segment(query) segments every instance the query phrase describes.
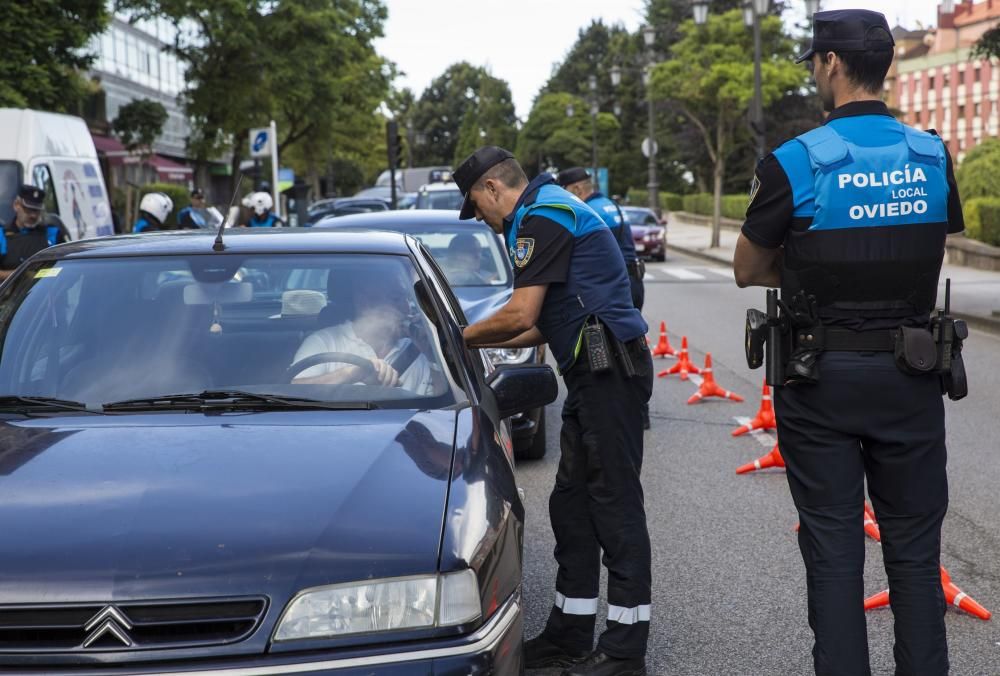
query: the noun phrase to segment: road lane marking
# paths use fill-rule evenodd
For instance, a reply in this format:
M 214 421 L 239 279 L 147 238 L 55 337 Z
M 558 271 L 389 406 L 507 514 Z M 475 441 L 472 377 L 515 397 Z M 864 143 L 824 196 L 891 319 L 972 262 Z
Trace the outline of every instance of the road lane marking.
M 643 280 L 644 281 L 651 280 L 655 280 L 656 278 L 652 273 L 647 270 L 644 275 Z
M 663 272 L 677 279 L 688 281 L 695 280 L 704 280 L 705 276 L 687 269 L 685 268 L 664 268 Z
M 734 279 L 735 277 L 734 272 L 732 268 L 720 267 L 710 267 L 705 269 L 713 273 L 720 275 L 729 279 Z

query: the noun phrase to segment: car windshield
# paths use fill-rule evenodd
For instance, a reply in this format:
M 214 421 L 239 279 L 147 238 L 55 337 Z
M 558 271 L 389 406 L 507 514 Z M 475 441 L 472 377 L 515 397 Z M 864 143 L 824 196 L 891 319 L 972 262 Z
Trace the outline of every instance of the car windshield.
M 363 254 L 290 254 L 254 255 L 216 254 L 195 256 L 160 256 L 52 261 L 36 264 L 4 289 L 0 302 L 0 395 L 61 399 L 94 408 L 124 400 L 216 391 L 236 391 L 336 403 L 362 402 L 384 408 L 437 408 L 454 404 L 461 397 L 454 360 L 443 337 L 446 331 L 409 256 Z M 378 365 L 392 365 L 398 378 L 380 378 Z
M 472 225 L 409 227 L 399 229 L 420 240 L 441 268 L 452 287 L 468 287 L 481 286 L 504 287 L 511 283 L 508 263 L 497 236 L 487 227 L 478 224 Z
M 421 191 L 418 195 L 416 203 L 416 209 L 429 209 L 460 210 L 463 202 L 463 196 L 457 188 L 453 190 L 433 190 Z
M 627 220 L 633 225 L 656 225 L 655 215 L 647 209 L 637 208 L 625 208 L 623 210 Z

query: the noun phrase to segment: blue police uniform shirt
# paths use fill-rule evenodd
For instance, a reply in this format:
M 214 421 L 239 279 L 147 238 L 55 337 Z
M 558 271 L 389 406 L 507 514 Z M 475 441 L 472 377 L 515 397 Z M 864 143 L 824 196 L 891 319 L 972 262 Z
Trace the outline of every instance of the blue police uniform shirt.
M 192 229 L 206 227 L 206 222 L 204 216 L 190 205 L 180 210 L 177 215 L 177 222 L 180 227 L 184 227 Z
M 159 229 L 157 226 L 144 216 L 140 216 L 133 228 L 133 233 L 140 233 L 147 230 L 155 230 Z
M 620 251 L 610 230 L 597 213 L 573 195 L 556 185 L 551 174 L 542 174 L 529 184 L 504 224 L 505 239 L 515 275 L 514 288 L 544 284 L 548 286 L 537 326 L 549 345 L 562 374 L 572 367 L 580 351 L 583 326 L 588 317 L 596 317 L 623 343 L 646 335 L 647 325 L 632 303 L 630 285 Z
M 801 289 L 817 297 L 822 322 L 860 330 L 925 324 L 934 305 L 946 234 L 963 230 L 961 209 L 950 160 L 941 140 L 931 133 L 918 131 L 896 121 L 880 101 L 851 102 L 833 111 L 823 126 L 783 144 L 760 163 L 742 232 L 750 240 L 769 249 L 783 246 L 782 293 L 786 299 Z
M 248 227 L 277 227 L 284 222 L 272 212 L 269 212 L 261 218 L 257 217 L 256 213 L 252 214 L 248 222 Z
M 66 241 L 65 237 L 59 227 L 54 225 L 46 226 L 39 225 L 32 228 L 19 227 L 16 222 L 9 227 L 0 226 L 0 269 L 13 270 L 30 257 L 44 249 Z
M 621 251 L 625 263 L 634 263 L 638 260 L 630 225 L 618 205 L 612 200 L 599 192 L 593 192 L 585 201 L 601 218 L 611 230 Z

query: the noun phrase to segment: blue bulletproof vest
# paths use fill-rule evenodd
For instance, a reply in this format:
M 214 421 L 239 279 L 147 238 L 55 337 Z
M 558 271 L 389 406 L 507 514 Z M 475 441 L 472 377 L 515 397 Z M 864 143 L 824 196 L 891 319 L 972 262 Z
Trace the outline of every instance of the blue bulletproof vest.
M 134 233 L 139 233 L 144 231 L 148 229 L 156 229 L 154 225 L 147 219 L 143 216 L 141 216 L 134 225 L 133 230 Z
M 630 226 L 617 204 L 612 200 L 599 192 L 595 192 L 586 200 L 586 204 L 594 210 L 610 228 L 615 238 L 624 259 L 626 263 L 633 263 L 637 261 L 637 256 Z
M 200 228 L 204 228 L 206 224 L 204 216 L 192 207 L 188 206 L 179 211 L 177 215 L 177 224 L 182 227 L 185 225 L 184 221 L 185 217 L 189 217 L 196 226 Z
M 46 226 L 45 230 L 46 234 L 46 239 L 49 246 L 54 246 L 58 243 L 58 239 L 60 234 L 60 228 L 57 226 Z M 8 246 L 6 228 L 0 227 L 0 256 L 5 256 L 8 251 Z M 25 228 L 20 228 L 20 234 L 30 234 L 33 230 Z
M 249 227 L 274 227 L 277 220 L 277 218 L 273 212 L 268 212 L 263 219 L 258 219 L 257 214 L 252 214 L 248 222 Z
M 583 325 L 589 316 L 597 317 L 621 341 L 626 342 L 645 335 L 647 326 L 639 311 L 632 305 L 630 285 L 620 251 L 611 231 L 596 212 L 570 193 L 557 186 L 549 174 L 535 179 L 523 193 L 510 221 L 505 223 L 506 241 L 511 262 L 515 268 L 530 255 L 528 248 L 534 244 L 518 237 L 521 222 L 531 215 L 543 216 L 558 223 L 574 237 L 574 245 L 567 278 L 564 283 L 549 285 L 537 325 L 556 358 L 560 371 L 564 373 L 573 365 L 580 350 Z
M 780 146 L 773 154 L 788 177 L 793 193 L 795 224 L 785 237 L 781 293 L 786 299 L 801 290 L 816 297 L 823 320 L 841 324 L 853 319 L 899 319 L 922 323 L 934 307 L 948 224 L 947 158 L 940 138 L 911 128 L 886 115 L 860 115 L 837 118 Z

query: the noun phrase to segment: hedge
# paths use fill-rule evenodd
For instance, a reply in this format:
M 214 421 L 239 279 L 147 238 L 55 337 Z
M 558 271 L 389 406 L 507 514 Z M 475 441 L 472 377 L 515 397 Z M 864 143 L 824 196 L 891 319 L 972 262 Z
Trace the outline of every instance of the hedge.
M 965 233 L 967 237 L 995 246 L 1000 246 L 1000 197 L 978 197 L 964 201 L 963 208 L 966 229 Z
M 151 183 L 141 187 L 139 197 L 139 201 L 146 194 L 153 192 L 160 192 L 166 194 L 173 201 L 173 209 L 168 216 L 165 224 L 169 227 L 175 227 L 177 224 L 177 213 L 182 209 L 190 204 L 190 193 L 188 189 L 181 185 L 165 183 Z M 132 224 L 127 224 L 126 230 L 131 232 Z
M 661 209 L 667 211 L 679 211 L 683 208 L 681 195 L 675 193 L 661 192 L 658 195 Z M 631 188 L 627 191 L 626 198 L 627 204 L 631 206 L 647 206 L 649 202 L 648 197 L 648 191 L 644 189 Z

